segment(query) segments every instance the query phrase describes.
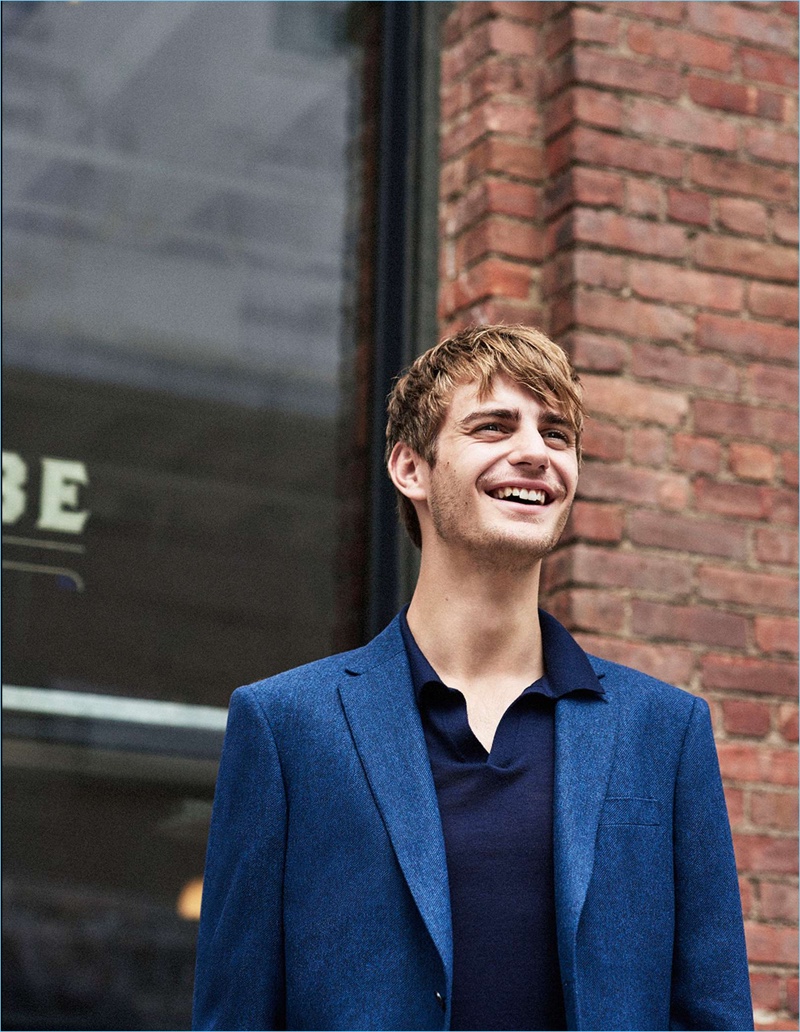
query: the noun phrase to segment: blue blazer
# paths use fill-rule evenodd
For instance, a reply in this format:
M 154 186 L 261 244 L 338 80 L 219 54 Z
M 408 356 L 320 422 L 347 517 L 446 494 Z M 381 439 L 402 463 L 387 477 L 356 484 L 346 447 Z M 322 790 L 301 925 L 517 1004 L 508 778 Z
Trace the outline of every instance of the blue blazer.
M 447 870 L 437 799 L 398 619 L 364 648 L 325 659 L 240 689 L 232 697 L 211 823 L 198 944 L 194 1025 L 198 1029 L 408 1030 L 449 1028 L 452 947 Z M 588 657 L 606 693 L 596 697 L 564 697 L 556 705 L 554 845 L 558 948 L 569 1029 L 597 1030 L 741 1030 L 753 1028 L 741 909 L 733 850 L 707 704 L 702 700 L 623 666 Z

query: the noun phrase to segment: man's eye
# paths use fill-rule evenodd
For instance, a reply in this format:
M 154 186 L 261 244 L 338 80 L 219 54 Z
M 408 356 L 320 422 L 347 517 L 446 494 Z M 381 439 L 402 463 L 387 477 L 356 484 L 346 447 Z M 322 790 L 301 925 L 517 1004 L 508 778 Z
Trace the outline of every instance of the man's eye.
M 501 431 L 505 428 L 501 424 L 497 423 L 489 423 L 480 425 L 476 428 L 478 432 L 486 431 Z
M 550 439 L 553 439 L 567 444 L 571 444 L 572 439 L 570 434 L 566 431 L 558 429 L 549 429 L 544 432 L 544 436 Z

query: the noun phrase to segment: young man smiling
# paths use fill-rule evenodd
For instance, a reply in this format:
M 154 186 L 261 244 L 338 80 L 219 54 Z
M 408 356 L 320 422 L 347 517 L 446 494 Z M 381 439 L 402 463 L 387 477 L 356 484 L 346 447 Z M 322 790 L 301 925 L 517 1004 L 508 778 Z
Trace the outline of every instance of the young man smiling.
M 562 626 L 538 608 L 541 562 L 559 540 L 577 489 L 583 409 L 579 383 L 562 350 L 534 329 L 500 326 L 467 330 L 425 353 L 397 383 L 388 402 L 387 463 L 407 530 L 421 551 L 419 579 L 410 605 L 371 644 L 238 690 L 232 702 L 211 828 L 198 952 L 195 1022 L 197 1028 L 410 1029 L 750 1029 L 752 1020 L 736 870 L 707 706 L 699 699 L 624 667 L 587 656 Z

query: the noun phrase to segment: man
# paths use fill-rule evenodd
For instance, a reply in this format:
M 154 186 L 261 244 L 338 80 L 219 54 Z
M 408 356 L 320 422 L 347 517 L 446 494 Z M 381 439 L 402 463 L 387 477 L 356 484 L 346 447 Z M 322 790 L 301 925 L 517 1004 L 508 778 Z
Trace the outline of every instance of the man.
M 752 1017 L 737 876 L 707 705 L 702 700 L 627 668 L 585 655 L 565 629 L 537 608 L 541 563 L 564 529 L 577 486 L 583 409 L 578 380 L 561 349 L 535 330 L 508 326 L 466 330 L 421 356 L 394 387 L 389 404 L 387 459 L 404 523 L 421 552 L 420 576 L 410 606 L 366 647 L 270 678 L 234 692 L 214 805 L 198 949 L 195 1020 L 200 1029 L 752 1029 Z

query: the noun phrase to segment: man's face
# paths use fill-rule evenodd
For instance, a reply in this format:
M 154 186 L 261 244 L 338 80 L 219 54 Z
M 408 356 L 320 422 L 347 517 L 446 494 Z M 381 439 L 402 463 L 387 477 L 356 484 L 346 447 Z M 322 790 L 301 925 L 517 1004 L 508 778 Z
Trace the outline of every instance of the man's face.
M 436 465 L 427 469 L 427 504 L 433 529 L 441 543 L 472 552 L 490 565 L 530 565 L 551 551 L 563 531 L 577 488 L 578 468 L 575 433 L 560 410 L 547 404 L 504 375 L 497 375 L 487 396 L 479 399 L 477 383 L 457 387 L 437 438 Z

